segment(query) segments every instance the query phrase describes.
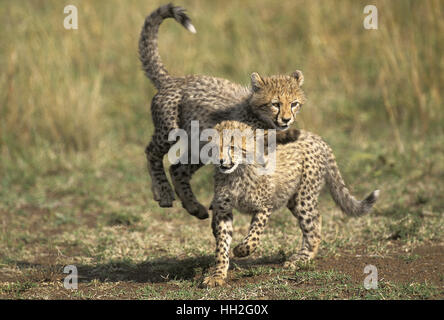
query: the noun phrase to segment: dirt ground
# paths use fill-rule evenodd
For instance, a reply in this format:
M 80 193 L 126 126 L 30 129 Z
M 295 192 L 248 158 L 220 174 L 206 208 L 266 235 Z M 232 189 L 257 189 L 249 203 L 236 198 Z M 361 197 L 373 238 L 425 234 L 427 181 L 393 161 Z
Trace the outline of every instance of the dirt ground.
M 444 266 L 444 246 L 425 246 L 414 249 L 410 252 L 399 252 L 386 256 L 368 255 L 363 247 L 361 250 L 356 250 L 355 254 L 343 254 L 339 257 L 320 258 L 317 262 L 317 267 L 321 270 L 326 270 L 335 269 L 351 276 L 352 282 L 361 283 L 364 275 L 363 271 L 365 266 L 370 264 L 377 266 L 379 279 L 389 281 L 403 283 L 422 282 L 427 281 L 444 289 L 444 280 L 443 276 Z
M 282 256 L 259 258 L 234 259 L 230 270 L 228 290 L 242 290 L 246 287 L 255 287 L 262 284 L 273 283 L 276 277 L 298 292 L 319 292 L 323 287 L 328 288 L 337 287 L 345 284 L 345 290 L 339 289 L 339 295 L 327 296 L 336 299 L 380 298 L 369 294 L 363 287 L 363 281 L 366 276 L 363 269 L 368 265 L 377 266 L 378 278 L 378 285 L 382 284 L 385 294 L 391 286 L 402 286 L 406 289 L 424 283 L 434 288 L 433 294 L 427 293 L 422 295 L 422 290 L 413 290 L 411 298 L 444 299 L 444 245 L 422 246 L 407 252 L 394 242 L 390 255 L 377 255 L 369 254 L 364 247 L 356 248 L 329 256 L 318 256 L 310 266 L 303 267 L 296 273 L 281 270 Z M 150 291 L 155 292 L 155 298 L 169 297 L 169 293 L 186 289 L 176 281 L 191 281 L 193 289 L 205 293 L 207 289 L 200 289 L 196 284 L 201 281 L 204 272 L 195 272 L 196 268 L 206 270 L 211 264 L 212 258 L 208 256 L 184 259 L 159 259 L 153 263 L 142 263 L 134 266 L 120 265 L 106 266 L 110 272 L 104 274 L 101 269 L 105 266 L 78 266 L 79 280 L 78 290 L 66 290 L 63 286 L 64 277 L 63 266 L 57 263 L 61 258 L 56 255 L 48 255 L 43 259 L 30 263 L 17 263 L 18 269 L 28 270 L 22 273 L 0 270 L 0 283 L 3 288 L 0 298 L 5 299 L 12 298 L 29 299 L 41 298 L 58 299 L 141 299 L 152 298 L 145 292 L 148 285 Z M 284 296 L 267 287 L 257 299 L 291 299 L 296 297 Z M 195 297 L 179 296 L 173 299 L 186 299 Z M 309 296 L 309 299 L 323 298 L 323 296 Z M 404 298 L 393 295 L 382 298 Z M 7 284 L 20 284 L 8 288 Z M 185 267 L 180 269 L 179 264 Z

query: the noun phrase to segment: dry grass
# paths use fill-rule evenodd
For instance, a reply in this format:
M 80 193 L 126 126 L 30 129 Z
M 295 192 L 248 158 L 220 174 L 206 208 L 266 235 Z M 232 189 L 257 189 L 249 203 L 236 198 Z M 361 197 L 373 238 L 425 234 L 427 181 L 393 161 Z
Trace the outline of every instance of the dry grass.
M 401 152 L 405 143 L 403 132 L 407 130 L 424 135 L 442 120 L 442 100 L 444 69 L 443 53 L 444 11 L 442 2 L 386 1 L 376 2 L 379 12 L 379 30 L 366 30 L 362 27 L 364 2 L 348 1 L 325 4 L 307 1 L 253 2 L 222 2 L 191 1 L 181 4 L 187 8 L 199 32 L 195 37 L 170 21 L 161 28 L 160 48 L 168 69 L 177 74 L 200 73 L 222 76 L 245 83 L 253 70 L 267 74 L 288 73 L 299 67 L 306 75 L 306 90 L 310 99 L 302 116 L 301 125 L 321 133 L 324 127 L 340 126 L 355 134 L 374 127 L 388 129 Z M 63 150 L 95 150 L 101 141 L 117 140 L 121 142 L 146 140 L 146 123 L 139 118 L 147 118 L 146 106 L 153 90 L 141 73 L 136 51 L 139 31 L 145 15 L 160 4 L 158 0 L 148 5 L 144 1 L 120 2 L 71 2 L 79 8 L 79 30 L 69 32 L 63 28 L 63 3 L 56 1 L 23 1 L 5 4 L 0 10 L 5 19 L 2 32 L 0 92 L 1 110 L 1 150 L 4 158 L 20 154 L 30 146 L 59 147 Z

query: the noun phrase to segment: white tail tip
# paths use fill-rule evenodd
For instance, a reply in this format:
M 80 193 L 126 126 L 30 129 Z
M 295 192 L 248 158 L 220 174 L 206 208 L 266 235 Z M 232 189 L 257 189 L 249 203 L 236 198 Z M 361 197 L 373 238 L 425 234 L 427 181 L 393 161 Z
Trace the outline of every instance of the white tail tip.
M 189 22 L 186 26 L 186 27 L 191 33 L 195 34 L 196 32 L 196 30 L 194 26 L 190 23 Z
M 375 190 L 373 193 L 376 199 L 377 198 L 378 198 L 380 194 L 380 190 L 378 189 L 379 190 Z

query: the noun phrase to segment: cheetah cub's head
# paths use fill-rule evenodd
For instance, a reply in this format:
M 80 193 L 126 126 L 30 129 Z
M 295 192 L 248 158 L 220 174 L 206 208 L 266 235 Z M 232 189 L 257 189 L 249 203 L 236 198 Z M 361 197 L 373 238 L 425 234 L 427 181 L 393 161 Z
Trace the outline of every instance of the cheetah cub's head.
M 269 153 L 265 146 L 268 142 L 268 130 L 263 130 L 259 133 L 255 132 L 247 124 L 233 120 L 228 120 L 222 122 L 215 126 L 219 137 L 218 146 L 218 154 L 219 160 L 217 164 L 221 173 L 228 174 L 233 172 L 239 167 L 245 165 L 257 165 L 262 166 L 266 163 L 264 157 Z M 262 149 L 258 149 L 260 142 L 264 146 Z
M 226 174 L 234 172 L 241 163 L 247 152 L 247 146 L 249 143 L 249 139 L 253 137 L 251 129 L 247 125 L 235 121 L 224 121 L 215 127 L 219 136 L 218 148 L 219 146 L 219 171 Z
M 297 70 L 289 76 L 285 75 L 278 75 L 267 77 L 261 77 L 258 73 L 254 72 L 251 76 L 251 84 L 252 94 L 249 102 L 252 110 L 259 118 L 270 125 L 270 128 L 274 128 L 278 130 L 287 130 L 295 120 L 296 115 L 301 109 L 306 100 L 304 93 L 301 88 L 304 81 L 303 75 L 301 71 Z

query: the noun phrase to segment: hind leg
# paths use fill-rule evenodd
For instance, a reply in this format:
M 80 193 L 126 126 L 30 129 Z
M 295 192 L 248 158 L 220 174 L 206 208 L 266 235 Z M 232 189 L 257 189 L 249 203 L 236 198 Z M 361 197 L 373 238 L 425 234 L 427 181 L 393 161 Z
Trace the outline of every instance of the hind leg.
M 151 141 L 145 150 L 147 161 L 148 169 L 152 182 L 152 190 L 154 198 L 161 207 L 172 207 L 174 199 L 174 192 L 167 178 L 163 162 L 164 155 L 168 152 L 170 148 L 176 141 L 168 141 L 168 136 L 170 132 L 178 127 L 178 106 L 180 99 L 180 94 L 173 92 L 158 92 L 153 98 L 151 106 L 152 117 L 155 128 L 155 131 Z
M 148 165 L 148 169 L 151 179 L 153 198 L 158 202 L 160 207 L 172 207 L 174 199 L 174 192 L 169 183 L 167 177 L 165 173 L 165 169 L 163 163 L 163 156 L 167 153 L 170 146 L 169 144 L 158 145 L 153 138 L 153 141 L 149 144 L 145 150 Z
M 208 212 L 206 208 L 201 204 L 197 200 L 192 190 L 190 183 L 192 176 L 197 170 L 203 166 L 203 164 L 191 164 L 187 165 L 178 163 L 170 167 L 170 174 L 173 182 L 174 188 L 182 203 L 182 205 L 191 215 L 195 216 L 200 219 L 205 219 L 209 217 Z
M 289 268 L 295 268 L 298 262 L 305 262 L 314 258 L 317 253 L 319 245 L 321 241 L 321 217 L 317 208 L 317 199 L 319 194 L 320 188 L 315 188 L 314 190 L 310 190 L 308 186 L 301 185 L 300 192 L 293 197 L 288 203 L 288 207 L 292 213 L 298 220 L 303 236 L 302 241 L 302 245 L 299 251 L 293 255 L 285 262 L 284 267 Z

